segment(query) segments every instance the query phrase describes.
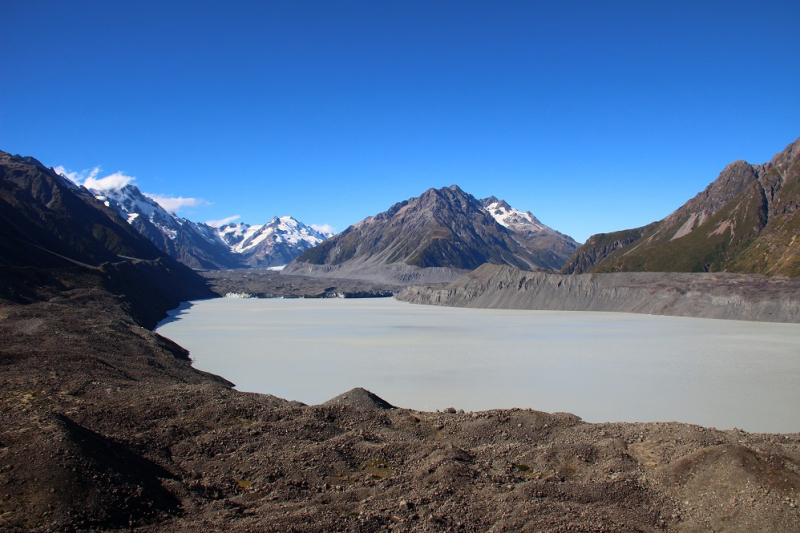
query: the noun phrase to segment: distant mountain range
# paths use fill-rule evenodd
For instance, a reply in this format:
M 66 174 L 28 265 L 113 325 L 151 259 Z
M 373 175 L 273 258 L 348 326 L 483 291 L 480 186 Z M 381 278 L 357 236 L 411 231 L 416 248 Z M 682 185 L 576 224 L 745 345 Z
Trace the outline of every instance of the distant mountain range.
M 285 265 L 305 250 L 320 243 L 331 235 L 317 231 L 289 216 L 275 217 L 264 225 L 230 224 L 217 227 L 191 221 L 168 212 L 155 201 L 141 193 L 136 186 L 128 184 L 122 187 L 91 191 L 97 199 L 114 210 L 134 228 L 170 256 L 195 269 L 262 268 Z
M 229 224 L 215 227 L 176 216 L 131 185 L 92 191 L 77 185 L 32 158 L 0 153 L 3 203 L 0 207 L 0 265 L 85 263 L 92 265 L 123 260 L 157 260 L 161 251 L 193 269 L 261 268 L 286 265 L 285 272 L 299 275 L 357 279 L 405 284 L 449 281 L 488 262 L 525 270 L 556 269 L 566 274 L 637 271 L 670 272 L 729 272 L 800 276 L 800 138 L 766 163 L 756 166 L 739 160 L 727 166 L 712 184 L 665 219 L 637 228 L 593 236 L 583 245 L 541 223 L 532 213 L 520 211 L 494 197 L 479 200 L 455 186 L 427 190 L 421 196 L 397 203 L 384 212 L 358 222 L 336 236 L 321 233 L 291 217 L 275 217 L 265 225 Z M 142 247 L 141 235 L 156 246 Z M 36 211 L 45 205 L 47 213 Z
M 286 273 L 327 277 L 339 277 L 409 283 L 421 281 L 442 281 L 452 279 L 485 263 L 492 263 L 526 269 L 559 269 L 578 246 L 574 240 L 542 224 L 530 212 L 521 212 L 494 197 L 479 200 L 454 185 L 448 188 L 430 189 L 418 197 L 397 203 L 386 211 L 358 222 L 341 233 L 304 252 L 285 268 Z
M 579 245 L 575 241 L 544 225 L 530 213 L 518 211 L 505 202 L 494 197 L 478 201 L 455 186 L 437 190 L 431 189 L 420 197 L 396 204 L 388 211 L 362 221 L 317 249 L 331 235 L 319 232 L 289 216 L 275 217 L 265 225 L 231 224 L 216 227 L 182 218 L 168 211 L 133 185 L 127 184 L 120 187 L 90 190 L 96 199 L 115 211 L 134 228 L 170 256 L 195 269 L 262 268 L 286 265 L 307 252 L 301 262 L 310 263 L 324 250 L 331 250 L 332 265 L 340 266 L 347 253 L 342 247 L 355 249 L 354 261 L 333 271 L 325 269 L 299 272 L 295 266 L 289 271 L 313 275 L 319 271 L 335 276 L 386 281 L 413 281 L 419 277 L 409 277 L 406 266 L 416 269 L 440 268 L 439 276 L 449 279 L 486 262 L 511 265 L 521 268 L 559 269 Z M 373 275 L 374 266 L 393 263 L 393 276 Z M 366 274 L 359 261 L 368 257 L 368 266 Z M 360 238 L 375 245 L 357 243 Z
M 757 166 L 740 160 L 729 164 L 707 188 L 663 220 L 638 228 L 593 236 L 577 250 L 561 271 L 567 273 L 643 271 L 664 272 L 712 272 L 757 273 L 773 275 L 800 276 L 800 138 L 766 163 Z

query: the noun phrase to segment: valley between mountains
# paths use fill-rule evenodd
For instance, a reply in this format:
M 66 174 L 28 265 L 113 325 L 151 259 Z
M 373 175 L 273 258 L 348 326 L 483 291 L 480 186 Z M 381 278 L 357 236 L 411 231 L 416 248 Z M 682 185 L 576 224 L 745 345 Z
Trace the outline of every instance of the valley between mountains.
M 644 227 L 591 237 L 584 246 L 497 198 L 478 199 L 456 186 L 428 190 L 329 237 L 289 217 L 275 217 L 268 224 L 212 227 L 176 217 L 134 188 L 88 191 L 32 158 L 0 152 L 0 528 L 5 531 L 574 531 L 800 531 L 800 434 L 757 434 L 671 422 L 585 423 L 577 415 L 522 408 L 465 413 L 455 407 L 439 412 L 414 411 L 385 403 L 378 391 L 352 390 L 317 406 L 266 395 L 243 393 L 223 378 L 196 370 L 186 349 L 151 331 L 167 312 L 184 301 L 244 292 L 256 296 L 333 297 L 389 295 L 419 303 L 528 309 L 593 309 L 800 323 L 799 139 L 764 164 L 732 163 L 707 188 L 668 217 Z M 280 273 L 264 268 L 286 265 Z

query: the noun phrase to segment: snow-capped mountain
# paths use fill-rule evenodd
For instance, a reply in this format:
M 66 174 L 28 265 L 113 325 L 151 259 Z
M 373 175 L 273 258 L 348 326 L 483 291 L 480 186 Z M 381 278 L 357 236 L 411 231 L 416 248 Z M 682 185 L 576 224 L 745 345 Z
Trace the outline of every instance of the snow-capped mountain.
M 227 246 L 216 234 L 215 229 L 203 224 L 198 224 L 168 212 L 155 201 L 142 194 L 136 186 L 129 184 L 119 188 L 101 190 L 90 189 L 97 199 L 113 209 L 141 234 L 150 240 L 170 256 L 195 269 L 235 268 L 240 266 L 239 258 L 231 254 Z
M 269 267 L 287 264 L 305 250 L 315 246 L 331 236 L 331 234 L 321 233 L 289 216 L 279 217 L 275 216 L 269 223 L 262 225 L 249 225 L 242 223 L 224 225 L 217 229 L 217 234 L 229 247 L 232 252 L 239 254 L 244 258 L 247 265 L 253 267 Z
M 572 238 L 557 231 L 541 223 L 532 213 L 520 211 L 512 207 L 506 202 L 493 196 L 480 201 L 486 211 L 501 225 L 513 232 L 517 241 L 536 254 L 540 264 L 553 269 L 558 269 L 575 251 L 579 245 Z
M 321 233 L 289 216 L 275 217 L 269 223 L 261 225 L 229 224 L 216 228 L 203 223 L 196 223 L 169 212 L 154 200 L 144 195 L 135 185 L 128 184 L 121 187 L 102 190 L 89 189 L 96 198 L 115 211 L 141 234 L 145 236 L 170 256 L 195 269 L 266 267 L 285 265 L 305 250 L 322 242 L 331 235 Z

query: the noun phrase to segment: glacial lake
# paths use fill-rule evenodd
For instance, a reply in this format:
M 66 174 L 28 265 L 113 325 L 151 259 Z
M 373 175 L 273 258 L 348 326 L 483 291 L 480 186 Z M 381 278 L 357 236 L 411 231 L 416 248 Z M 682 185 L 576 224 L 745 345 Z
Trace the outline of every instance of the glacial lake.
M 365 387 L 396 406 L 428 411 L 453 407 L 471 412 L 496 408 L 529 407 L 540 411 L 573 413 L 590 422 L 617 421 L 637 422 L 678 421 L 725 429 L 736 427 L 753 432 L 800 432 L 800 325 L 655 316 L 617 313 L 485 310 L 413 305 L 391 299 L 217 299 L 187 303 L 172 312 L 156 331 L 189 349 L 195 367 L 221 376 L 236 384 L 237 390 L 265 393 L 310 404 L 321 403 L 355 387 Z

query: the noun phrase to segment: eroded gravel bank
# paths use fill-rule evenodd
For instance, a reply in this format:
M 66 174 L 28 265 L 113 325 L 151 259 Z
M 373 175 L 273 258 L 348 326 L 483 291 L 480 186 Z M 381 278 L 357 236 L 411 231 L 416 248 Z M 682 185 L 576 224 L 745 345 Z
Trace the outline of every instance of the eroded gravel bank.
M 455 281 L 447 284 L 410 286 L 395 294 L 397 299 L 413 303 L 462 307 L 543 310 L 628 312 L 691 317 L 800 323 L 800 278 L 770 277 L 756 275 L 696 273 L 624 273 L 565 275 L 525 271 L 503 266 L 487 264 Z

